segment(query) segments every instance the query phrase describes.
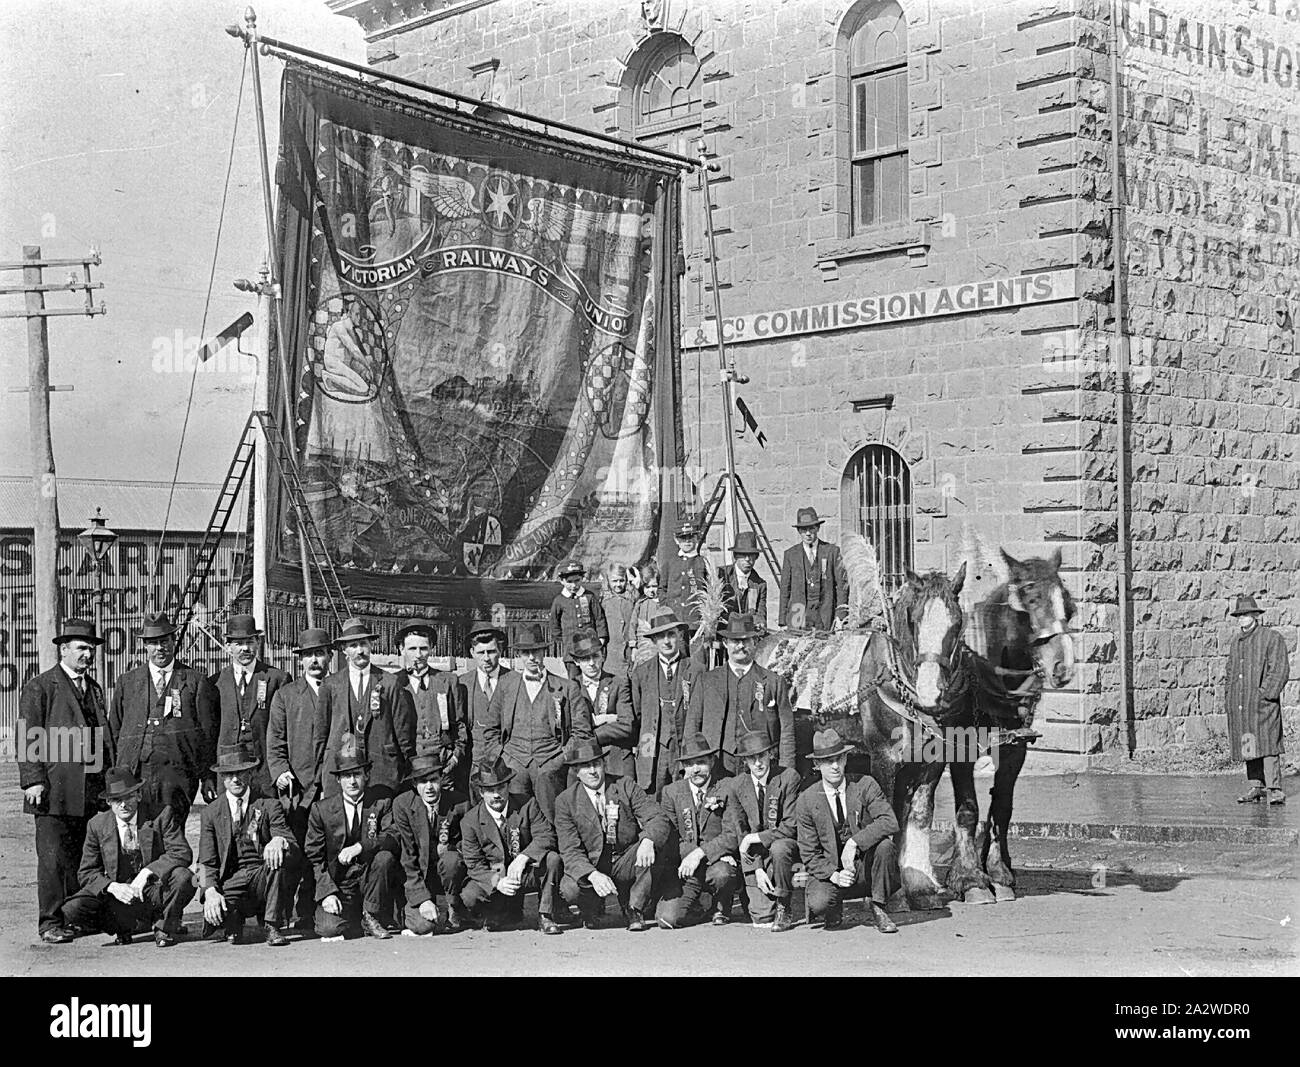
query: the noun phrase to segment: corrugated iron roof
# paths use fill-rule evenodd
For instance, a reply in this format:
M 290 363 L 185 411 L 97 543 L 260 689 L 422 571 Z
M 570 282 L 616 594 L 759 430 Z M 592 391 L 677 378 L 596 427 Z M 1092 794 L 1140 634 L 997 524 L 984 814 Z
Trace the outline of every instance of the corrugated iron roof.
M 75 533 L 86 527 L 98 506 L 111 529 L 119 531 L 161 531 L 172 483 L 159 481 L 76 478 L 58 478 L 60 522 L 64 529 Z M 219 483 L 178 482 L 175 487 L 167 529 L 179 533 L 205 530 L 221 488 Z M 0 475 L 0 528 L 30 530 L 34 525 L 34 501 L 31 478 L 19 475 Z M 241 500 L 227 532 L 242 530 L 245 502 Z

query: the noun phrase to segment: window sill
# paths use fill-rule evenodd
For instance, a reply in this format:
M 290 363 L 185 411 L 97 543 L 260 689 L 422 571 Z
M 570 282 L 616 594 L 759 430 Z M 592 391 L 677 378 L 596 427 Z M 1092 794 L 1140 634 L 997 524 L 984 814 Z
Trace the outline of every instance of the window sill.
M 815 244 L 817 266 L 828 276 L 824 280 L 835 280 L 836 270 L 841 263 L 872 256 L 906 252 L 916 266 L 924 265 L 931 244 L 928 223 L 909 221 L 876 227 L 850 238 L 822 239 Z

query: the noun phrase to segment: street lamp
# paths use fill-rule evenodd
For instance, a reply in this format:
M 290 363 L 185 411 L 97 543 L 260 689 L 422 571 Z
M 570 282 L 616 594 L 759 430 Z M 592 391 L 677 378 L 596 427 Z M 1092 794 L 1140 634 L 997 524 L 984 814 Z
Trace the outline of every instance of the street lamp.
M 95 628 L 101 642 L 96 649 L 96 675 L 101 686 L 107 686 L 105 667 L 105 637 L 103 621 L 103 564 L 109 550 L 118 538 L 117 534 L 106 525 L 106 519 L 102 517 L 102 509 L 97 507 L 90 526 L 77 535 L 79 540 L 86 544 L 93 556 L 95 563 L 96 595 L 95 600 Z

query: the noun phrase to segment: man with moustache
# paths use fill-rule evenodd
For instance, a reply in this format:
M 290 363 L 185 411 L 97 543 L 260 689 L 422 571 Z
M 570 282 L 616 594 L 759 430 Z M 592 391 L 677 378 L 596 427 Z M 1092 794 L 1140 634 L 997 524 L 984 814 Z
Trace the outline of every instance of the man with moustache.
M 267 755 L 269 774 L 284 811 L 285 819 L 300 850 L 304 848 L 309 811 L 320 792 L 325 743 L 326 725 L 321 716 L 320 689 L 329 671 L 333 655 L 330 634 L 320 627 L 301 631 L 294 653 L 298 656 L 300 677 L 278 689 L 272 699 L 267 729 Z M 296 865 L 296 884 L 294 888 L 294 928 L 302 933 L 314 928 L 315 891 L 314 870 L 309 862 Z
M 19 699 L 19 719 L 29 741 L 18 754 L 24 813 L 34 815 L 39 937 L 46 943 L 61 944 L 74 939 L 62 911 L 66 899 L 78 890 L 78 870 L 89 819 L 99 810 L 105 763 L 113 754 L 103 689 L 88 672 L 96 646 L 103 643 L 91 622 L 75 619 L 67 621 L 54 637 L 59 663 L 25 683 Z M 78 753 L 53 751 L 49 739 L 75 735 L 80 739 Z
M 414 621 L 398 630 L 397 640 L 403 659 L 403 669 L 396 673 L 397 682 L 410 691 L 416 714 L 416 752 L 437 751 L 441 757 L 443 777 L 459 791 L 467 795 L 468 773 L 469 726 L 461 704 L 461 688 L 455 674 L 433 669 L 429 663 L 433 638 L 432 624 Z
M 687 710 L 693 689 L 704 669 L 685 654 L 685 625 L 672 610 L 662 610 L 650 619 L 645 634 L 655 645 L 657 655 L 635 667 L 628 679 L 625 698 L 631 706 L 633 719 L 639 731 L 639 739 L 635 751 L 636 781 L 646 792 L 657 796 L 664 785 L 673 780 L 677 771 L 676 758 L 685 728 Z
M 778 626 L 829 631 L 842 624 L 848 613 L 848 579 L 838 546 L 820 540 L 819 531 L 825 520 L 820 519 L 814 507 L 798 509 L 795 525 L 801 541 L 784 552 L 780 579 L 780 592 Z
M 625 679 L 603 670 L 604 653 L 595 635 L 589 632 L 578 632 L 570 647 L 572 661 L 578 669 L 577 683 L 591 708 L 596 739 L 606 748 L 607 772 L 613 775 L 634 775 L 636 734 L 630 700 L 626 692 Z
M 481 723 L 485 716 L 490 699 L 500 679 L 512 672 L 500 663 L 506 647 L 505 632 L 489 624 L 479 623 L 470 630 L 468 641 L 470 654 L 475 664 L 473 668 L 458 675 L 461 694 L 461 705 L 465 711 L 469 739 L 466 749 L 466 762 L 481 762 L 476 755 L 482 751 Z M 469 796 L 477 802 L 477 785 L 471 774 L 469 785 Z
M 737 536 L 732 549 L 733 565 L 729 568 L 723 568 L 720 573 L 725 587 L 725 609 L 729 615 L 740 614 L 751 614 L 764 626 L 767 622 L 767 583 L 755 572 L 755 563 L 759 553 L 756 535 L 753 531 L 742 531 Z
M 462 896 L 466 908 L 491 933 L 521 926 L 525 894 L 531 890 L 539 893 L 539 933 L 554 936 L 563 932 L 554 918 L 562 869 L 554 828 L 534 798 L 521 802 L 507 791 L 514 772 L 501 758 L 491 764 L 479 763 L 474 772 L 483 799 L 466 814 L 461 824 L 461 851 L 468 877 Z
M 140 805 L 146 819 L 156 817 L 164 807 L 170 807 L 183 824 L 199 787 L 206 804 L 217 797 L 217 781 L 210 769 L 216 756 L 219 725 L 219 699 L 215 689 L 203 673 L 175 659 L 175 626 L 164 612 L 146 616 L 140 636 L 146 653 L 146 663 L 123 674 L 114 688 L 109 724 L 116 764 L 137 774 L 144 786 Z
M 468 807 L 463 797 L 444 787 L 444 770 L 439 753 L 435 751 L 415 756 L 409 777 L 413 789 L 402 794 L 392 804 L 392 823 L 401 848 L 401 861 L 405 877 L 404 935 L 425 936 L 434 934 L 439 928 L 438 896 L 445 896 L 445 932 L 452 933 L 462 928 L 460 893 L 466 877 L 465 864 L 460 854 L 461 822 Z
M 369 758 L 369 788 L 375 794 L 393 798 L 400 791 L 415 752 L 416 715 L 411 690 L 389 674 L 371 666 L 371 647 L 376 637 L 359 618 L 349 618 L 334 644 L 342 650 L 347 666 L 327 678 L 321 687 L 321 713 L 328 726 L 322 793 L 327 797 L 338 794 L 340 783 L 333 759 L 344 734 L 356 734 L 356 742 Z
M 229 664 L 208 679 L 218 692 L 220 714 L 218 744 L 252 743 L 262 761 L 255 786 L 263 796 L 274 796 L 274 790 L 265 756 L 269 711 L 276 692 L 289 681 L 289 676 L 283 671 L 261 660 L 259 654 L 263 634 L 252 615 L 231 615 L 224 635 Z

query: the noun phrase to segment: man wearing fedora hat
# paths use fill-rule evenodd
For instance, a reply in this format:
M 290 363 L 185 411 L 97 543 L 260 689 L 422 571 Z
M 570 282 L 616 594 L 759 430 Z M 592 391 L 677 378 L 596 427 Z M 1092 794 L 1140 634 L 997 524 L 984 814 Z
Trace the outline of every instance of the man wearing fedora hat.
M 569 653 L 574 636 L 580 632 L 593 633 L 603 649 L 607 646 L 609 638 L 608 623 L 599 598 L 583 587 L 585 568 L 579 561 L 571 560 L 562 565 L 558 573 L 561 589 L 551 603 L 551 631 L 560 637 L 563 658 L 570 677 L 576 679 L 579 672 Z
M 709 564 L 699 553 L 700 532 L 692 520 L 687 519 L 677 525 L 674 536 L 676 552 L 665 552 L 661 561 L 659 600 L 688 625 L 688 633 L 698 626 L 700 618 L 700 608 L 697 597 L 706 587 L 709 573 Z
M 699 903 L 706 891 L 712 899 L 714 925 L 725 925 L 730 919 L 731 904 L 739 881 L 738 859 L 724 827 L 727 793 L 724 782 L 718 778 L 716 761 L 717 749 L 701 732 L 687 737 L 677 758 L 684 770 L 684 777 L 665 786 L 659 802 L 675 831 L 669 841 L 664 885 L 656 916 L 659 927 L 666 929 L 682 928 L 702 921 L 707 916 Z
M 122 675 L 115 686 L 109 718 L 116 763 L 138 775 L 144 786 L 140 805 L 147 819 L 169 806 L 183 823 L 200 786 L 205 803 L 215 799 L 218 787 L 210 768 L 216 756 L 219 721 L 219 697 L 204 673 L 175 659 L 175 626 L 164 612 L 146 616 L 139 638 L 144 646 L 146 662 Z
M 655 795 L 677 775 L 676 755 L 685 730 L 687 710 L 695 686 L 704 669 L 684 652 L 687 627 L 671 609 L 662 609 L 651 617 L 643 634 L 655 644 L 656 656 L 637 665 L 629 675 L 625 698 L 630 704 L 639 739 L 635 751 L 636 781 L 647 792 Z
M 812 506 L 798 509 L 794 525 L 800 536 L 800 543 L 793 545 L 784 553 L 781 571 L 778 626 L 829 631 L 848 617 L 848 577 L 838 546 L 822 541 L 818 535 L 823 521 Z
M 345 732 L 339 739 L 332 754 L 330 773 L 337 777 L 340 789 L 315 804 L 310 812 L 305 851 L 314 868 L 317 902 L 315 929 L 322 939 L 334 941 L 363 932 L 378 939 L 390 939 L 389 925 L 394 922 L 394 904 L 402 884 L 401 848 L 392 824 L 392 801 L 386 790 L 375 790 L 367 785 L 371 763 L 358 736 Z
M 105 762 L 113 756 L 103 688 L 88 672 L 96 646 L 102 643 L 92 623 L 77 619 L 66 621 L 54 638 L 60 662 L 25 683 L 19 698 L 19 723 L 28 738 L 42 741 L 38 744 L 23 744 L 18 752 L 20 787 L 23 791 L 23 812 L 34 816 L 37 869 L 38 931 L 43 941 L 62 944 L 73 939 L 62 913 L 65 900 L 78 889 L 77 872 L 89 818 L 99 811 Z M 56 752 L 47 739 L 76 738 L 76 751 Z
M 751 614 L 732 615 L 718 631 L 727 653 L 726 663 L 705 673 L 691 693 L 686 726 L 687 732 L 702 732 L 721 752 L 721 762 L 728 776 L 741 770 L 741 760 L 736 753 L 736 738 L 747 732 L 757 732 L 778 744 L 780 763 L 792 766 L 795 758 L 794 716 L 785 679 L 754 662 L 754 649 L 761 634 Z
M 400 843 L 402 867 L 405 875 L 405 930 L 419 937 L 436 933 L 439 921 L 437 897 L 445 896 L 445 931 L 453 932 L 462 928 L 460 896 L 467 872 L 460 852 L 462 820 L 468 807 L 463 796 L 444 787 L 444 764 L 437 750 L 415 755 L 408 778 L 413 789 L 400 795 L 393 803 L 392 810 L 394 831 Z
M 727 833 L 726 848 L 739 853 L 751 920 L 755 927 L 770 927 L 775 934 L 787 931 L 793 924 L 789 910 L 793 881 L 793 866 L 798 860 L 796 805 L 802 781 L 796 770 L 779 764 L 775 758 L 776 743 L 765 733 L 741 734 L 737 742 L 737 755 L 745 762 L 745 771 L 727 780 L 728 800 L 724 817 Z
M 397 639 L 404 666 L 395 676 L 399 684 L 410 691 L 416 714 L 416 752 L 437 751 L 441 758 L 443 776 L 461 792 L 467 794 L 470 740 L 467 717 L 461 705 L 462 693 L 457 677 L 452 672 L 435 670 L 429 663 L 434 633 L 432 625 L 426 622 L 411 622 L 399 629 Z
M 478 725 L 485 715 L 489 701 L 500 679 L 512 672 L 501 661 L 507 645 L 505 632 L 492 624 L 478 623 L 471 628 L 468 637 L 469 652 L 475 666 L 458 675 L 461 694 L 460 704 L 465 711 L 469 737 L 466 750 L 466 764 L 472 766 L 478 759 L 481 732 Z M 472 773 L 469 782 L 469 796 L 477 802 L 478 787 Z
M 752 531 L 747 530 L 739 533 L 732 548 L 733 565 L 720 570 L 725 590 L 725 607 L 728 614 L 750 614 L 766 627 L 767 621 L 767 582 L 756 573 L 755 565 L 759 552 L 756 534 Z
M 113 944 L 128 945 L 137 931 L 151 923 L 157 947 L 174 946 L 180 929 L 182 912 L 195 893 L 190 865 L 194 857 L 181 825 L 168 807 L 152 820 L 141 819 L 138 808 L 142 785 L 130 771 L 113 768 L 107 770 L 104 797 L 111 810 L 96 815 L 89 823 L 79 873 L 81 889 L 64 904 L 64 912 L 73 926 L 87 929 L 100 928 L 114 936 Z
M 289 943 L 280 931 L 291 901 L 292 870 L 299 858 L 279 801 L 256 795 L 252 787 L 260 760 L 251 742 L 221 746 L 212 771 L 220 777 L 225 793 L 204 806 L 200 823 L 199 882 L 203 891 L 204 939 L 220 928 L 223 940 L 238 944 L 246 916 L 263 917 L 265 943 L 276 948 Z
M 338 794 L 339 779 L 332 761 L 343 736 L 352 732 L 371 761 L 369 788 L 377 794 L 394 797 L 401 789 L 415 751 L 416 715 L 410 688 L 401 684 L 396 677 L 374 667 L 371 662 L 372 642 L 377 638 L 359 618 L 349 618 L 335 641 L 346 661 L 346 667 L 329 676 L 321 687 L 321 713 L 328 726 L 322 792 L 326 797 Z
M 1280 698 L 1289 674 L 1286 644 L 1280 633 L 1262 624 L 1263 613 L 1252 596 L 1244 595 L 1238 597 L 1231 615 L 1239 620 L 1239 631 L 1230 642 L 1227 661 L 1226 707 L 1229 737 L 1234 760 L 1244 761 L 1250 787 L 1238 802 L 1249 803 L 1267 799 L 1270 804 L 1283 804 L 1286 798 L 1281 785 L 1280 764 L 1283 751 L 1283 732 Z
M 592 738 L 576 738 L 565 748 L 564 761 L 575 770 L 578 781 L 556 799 L 554 824 L 564 869 L 560 890 L 566 902 L 579 908 L 584 926 L 595 927 L 602 907 L 600 899 L 616 895 L 628 918 L 628 929 L 636 933 L 646 929 L 646 914 L 657 894 L 667 859 L 666 848 L 672 827 L 662 808 L 633 781 L 606 776 L 603 747 Z
M 596 738 L 606 749 L 607 772 L 614 775 L 635 774 L 635 759 L 636 731 L 625 677 L 603 670 L 604 652 L 594 633 L 584 631 L 575 635 L 570 647 L 571 656 L 579 672 L 576 680 L 591 709 Z
M 549 644 L 544 628 L 537 623 L 522 627 L 515 642 L 520 670 L 505 676 L 496 687 L 481 723 L 482 744 L 478 746 L 484 760 L 502 757 L 514 773 L 512 789 L 520 798 L 535 797 L 548 818 L 553 818 L 556 794 L 565 786 L 564 747 L 572 737 L 594 738 L 590 707 L 576 682 L 547 672 L 542 658 Z
M 275 792 L 265 756 L 270 706 L 277 691 L 289 681 L 289 676 L 283 671 L 262 660 L 259 655 L 263 632 L 257 628 L 254 615 L 238 614 L 229 618 L 224 635 L 229 664 L 208 679 L 218 693 L 220 716 L 218 746 L 245 742 L 252 743 L 262 761 L 253 786 L 264 796 L 273 797 Z
M 562 871 L 555 830 L 534 798 L 522 801 L 508 792 L 513 772 L 501 758 L 491 764 L 480 762 L 473 773 L 483 799 L 463 817 L 461 850 L 468 878 L 462 894 L 465 907 L 491 931 L 516 927 L 521 923 L 525 894 L 531 890 L 539 893 L 539 932 L 552 936 L 562 932 L 554 917 Z
M 320 691 L 333 657 L 332 640 L 327 630 L 309 627 L 300 633 L 294 652 L 298 658 L 300 677 L 279 688 L 272 699 L 267 729 L 267 756 L 270 777 L 285 813 L 285 818 L 299 849 L 304 848 L 309 812 L 320 792 L 327 726 L 321 717 Z M 294 928 L 305 932 L 314 926 L 315 894 L 314 872 L 310 863 L 297 864 L 294 892 Z
M 841 926 L 843 900 L 870 896 L 873 922 L 882 933 L 896 933 L 897 928 L 883 908 L 900 883 L 893 838 L 899 827 L 894 813 L 875 780 L 871 776 L 846 775 L 847 756 L 853 746 L 843 742 L 834 728 L 814 734 L 812 760 L 821 780 L 803 791 L 795 805 L 799 853 L 810 877 L 805 890 L 811 921 L 823 917 L 827 931 Z

